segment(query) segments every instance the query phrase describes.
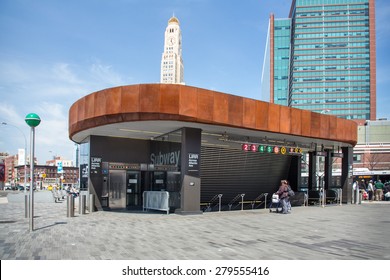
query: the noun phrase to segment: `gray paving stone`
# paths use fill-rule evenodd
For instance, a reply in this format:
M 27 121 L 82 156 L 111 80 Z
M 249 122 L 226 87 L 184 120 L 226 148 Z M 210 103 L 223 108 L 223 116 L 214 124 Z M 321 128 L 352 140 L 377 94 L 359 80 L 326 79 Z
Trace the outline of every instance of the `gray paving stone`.
M 81 215 L 76 210 L 75 217 L 66 217 L 66 203 L 42 202 L 34 204 L 34 215 L 35 231 L 29 232 L 29 220 L 24 217 L 24 203 L 8 202 L 3 199 L 0 205 L 0 259 L 5 260 L 125 260 L 172 260 L 176 259 L 191 260 L 229 260 L 240 259 L 244 260 L 259 259 L 279 260 L 288 259 L 305 260 L 309 259 L 320 260 L 390 260 L 390 243 L 379 242 L 390 229 L 390 203 L 386 202 L 365 203 L 358 205 L 328 206 L 324 208 L 316 206 L 308 207 L 295 207 L 291 215 L 271 213 L 266 209 L 225 212 L 209 212 L 202 215 L 184 216 L 173 214 L 167 215 L 160 212 L 97 212 Z

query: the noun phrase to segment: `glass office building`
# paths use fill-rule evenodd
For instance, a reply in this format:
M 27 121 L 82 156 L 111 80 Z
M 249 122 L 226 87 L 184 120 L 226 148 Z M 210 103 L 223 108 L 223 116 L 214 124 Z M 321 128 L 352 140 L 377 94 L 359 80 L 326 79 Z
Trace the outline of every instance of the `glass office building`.
M 274 77 L 272 81 L 273 85 L 273 98 L 271 98 L 276 104 L 288 106 L 289 73 L 290 63 L 290 56 L 291 26 L 291 19 L 281 19 L 275 21 L 271 20 L 274 33 L 274 48 L 272 48 L 273 54 L 271 64 L 274 71 Z
M 375 0 L 293 0 L 288 19 L 276 19 L 271 15 L 270 24 L 270 101 L 274 103 L 311 111 L 336 115 L 341 118 L 358 120 L 376 120 L 376 68 L 375 35 Z

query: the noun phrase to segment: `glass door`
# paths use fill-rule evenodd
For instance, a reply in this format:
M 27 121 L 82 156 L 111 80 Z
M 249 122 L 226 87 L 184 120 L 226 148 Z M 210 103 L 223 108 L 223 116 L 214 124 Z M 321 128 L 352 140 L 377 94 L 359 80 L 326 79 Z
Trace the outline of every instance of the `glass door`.
M 110 208 L 115 209 L 125 209 L 126 205 L 125 195 L 126 185 L 126 171 L 116 170 L 111 170 L 109 173 L 109 204 Z
M 167 190 L 166 181 L 166 172 L 164 171 L 155 171 L 154 173 L 153 171 L 152 190 L 155 191 L 165 191 Z
M 128 171 L 127 174 L 127 186 L 126 190 L 127 196 L 127 208 L 141 207 L 141 200 L 142 196 L 141 189 L 141 172 L 139 171 Z

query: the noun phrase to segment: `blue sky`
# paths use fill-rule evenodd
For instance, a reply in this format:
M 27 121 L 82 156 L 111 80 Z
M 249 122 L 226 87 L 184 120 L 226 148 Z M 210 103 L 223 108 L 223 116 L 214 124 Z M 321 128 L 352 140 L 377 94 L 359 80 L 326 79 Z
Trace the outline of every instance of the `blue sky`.
M 14 126 L 0 126 L 0 152 L 17 153 L 17 148 L 24 148 L 24 138 L 20 130 L 24 133 L 29 144 L 29 129 L 23 120 L 29 112 L 36 112 L 42 120 L 36 131 L 36 155 L 41 165 L 55 154 L 73 160 L 74 144 L 68 137 L 68 111 L 71 105 L 80 98 L 94 91 L 121 85 L 159 82 L 161 57 L 164 41 L 164 32 L 169 18 L 174 14 L 180 21 L 183 39 L 184 78 L 187 85 L 194 86 L 261 100 L 261 75 L 269 15 L 273 12 L 278 19 L 288 17 L 291 0 L 246 0 L 242 1 L 224 0 L 62 0 L 0 0 L 0 120 Z M 390 118 L 390 96 L 387 91 L 390 86 L 390 55 L 388 49 L 390 42 L 390 0 L 376 0 L 377 54 L 377 117 Z

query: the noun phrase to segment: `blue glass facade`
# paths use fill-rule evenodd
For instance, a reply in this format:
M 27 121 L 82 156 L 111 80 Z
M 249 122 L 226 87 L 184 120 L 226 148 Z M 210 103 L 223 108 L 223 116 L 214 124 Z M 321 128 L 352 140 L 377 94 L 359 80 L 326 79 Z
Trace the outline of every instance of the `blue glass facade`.
M 274 24 L 274 42 L 275 42 L 273 47 L 274 51 L 274 99 L 276 104 L 288 106 L 288 96 L 287 94 L 289 86 L 289 79 L 290 57 L 290 51 L 291 29 L 291 19 L 285 19 L 281 20 L 276 20 Z
M 289 20 L 282 19 L 274 20 L 271 38 L 273 42 L 273 64 L 271 78 L 273 82 L 271 97 L 271 102 L 317 112 L 326 112 L 348 119 L 372 119 L 376 114 L 371 111 L 377 107 L 371 103 L 375 102 L 375 84 L 373 88 L 372 70 L 375 65 L 375 58 L 372 54 L 373 48 L 371 32 L 375 32 L 375 28 L 370 28 L 370 9 L 372 0 L 297 0 L 293 2 Z M 287 88 L 284 83 L 287 75 L 289 81 Z M 287 60 L 289 65 L 286 75 L 285 69 Z M 291 27 L 287 33 L 288 20 Z M 291 37 L 287 43 L 287 36 Z M 286 52 L 290 52 L 287 59 Z

